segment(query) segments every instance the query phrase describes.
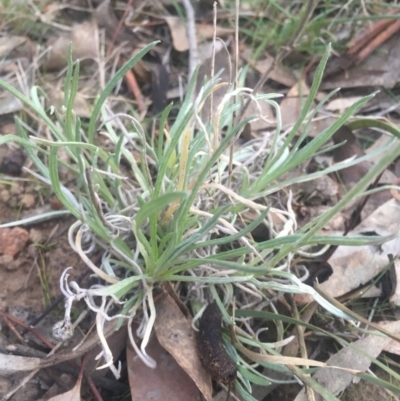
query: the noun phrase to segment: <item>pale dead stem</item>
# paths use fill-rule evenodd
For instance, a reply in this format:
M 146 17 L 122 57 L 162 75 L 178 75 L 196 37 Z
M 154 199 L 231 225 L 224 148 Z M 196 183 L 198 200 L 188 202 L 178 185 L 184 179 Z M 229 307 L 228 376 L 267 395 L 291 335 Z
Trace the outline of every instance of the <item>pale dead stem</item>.
M 147 366 L 151 368 L 155 368 L 157 365 L 154 359 L 147 355 L 142 354 L 141 350 L 137 345 L 132 332 L 132 328 L 133 320 L 134 316 L 130 316 L 128 320 L 128 334 L 130 341 L 130 342 L 136 353 L 139 357 L 146 365 Z
M 95 358 L 97 360 L 103 357 L 106 363 L 96 369 L 110 368 L 117 380 L 120 376 L 120 365 L 117 370 L 113 364 L 113 357 L 104 334 L 104 322 L 120 318 L 127 319 L 127 316 L 119 314 L 110 316 L 106 313 L 113 304 L 122 304 L 113 294 L 107 303 L 107 297 L 100 295 L 98 291 L 105 287 L 98 285 L 94 286 L 90 289 L 86 289 L 80 288 L 78 284 L 74 281 L 68 282 L 69 274 L 66 273 L 72 268 L 68 267 L 62 274 L 60 280 L 60 290 L 66 298 L 65 305 L 65 312 L 64 319 L 53 326 L 53 336 L 60 341 L 64 341 L 72 337 L 75 326 L 71 324 L 71 320 L 70 315 L 73 302 L 77 302 L 83 299 L 86 303 L 89 309 L 96 313 L 96 327 L 100 343 L 103 349 L 101 353 Z M 101 296 L 101 306 L 97 308 L 94 298 Z
M 186 15 L 187 32 L 187 36 L 189 44 L 189 82 L 193 74 L 199 63 L 199 58 L 197 46 L 196 28 L 195 21 L 195 15 L 193 7 L 190 0 L 182 0 L 183 5 L 185 9 Z
M 86 255 L 83 251 L 81 245 L 82 243 L 83 227 L 81 226 L 76 234 L 75 245 L 75 247 L 76 251 L 81 258 L 90 269 L 97 275 L 108 283 L 110 284 L 114 284 L 120 281 L 116 278 L 110 276 L 104 272 L 96 266 L 94 264 Z
M 307 360 L 308 358 L 306 345 L 304 335 L 305 328 L 299 325 L 296 325 L 296 328 L 301 357 Z M 292 296 L 290 298 L 291 302 L 292 312 L 293 318 L 294 318 L 300 321 L 300 316 L 298 310 L 297 305 Z M 315 396 L 314 391 L 311 386 L 306 384 L 306 392 L 308 401 L 315 401 Z M 310 367 L 307 363 L 303 366 L 307 369 Z
M 106 287 L 99 285 L 93 286 L 89 289 L 80 288 L 78 284 L 74 281 L 68 282 L 68 276 L 67 271 L 72 267 L 68 267 L 63 273 L 60 279 L 60 289 L 66 298 L 64 319 L 53 326 L 53 336 L 60 341 L 64 341 L 72 337 L 76 323 L 72 325 L 70 316 L 73 303 L 83 299 L 86 303 L 89 309 L 96 313 L 96 327 L 99 339 L 103 350 L 96 358 L 96 360 L 103 357 L 106 363 L 96 369 L 110 368 L 117 380 L 120 375 L 120 366 L 117 370 L 113 364 L 113 356 L 104 335 L 104 325 L 106 321 L 114 320 L 119 318 L 128 319 L 128 332 L 131 343 L 137 354 L 148 367 L 155 368 L 157 363 L 146 353 L 146 349 L 154 324 L 156 314 L 153 296 L 153 286 L 147 286 L 143 301 L 143 310 L 147 311 L 146 299 L 150 310 L 150 316 L 144 324 L 143 335 L 143 339 L 139 350 L 133 337 L 131 324 L 136 314 L 136 308 L 127 315 L 118 314 L 111 316 L 108 315 L 108 311 L 113 304 L 122 304 L 117 297 L 111 294 L 108 303 L 107 298 L 98 291 Z M 97 308 L 94 297 L 101 297 L 101 306 Z
M 146 329 L 145 329 L 140 349 L 143 356 L 145 360 L 143 361 L 150 367 L 155 368 L 157 364 L 156 361 L 147 354 L 145 349 L 150 339 L 156 316 L 156 312 L 155 307 L 153 296 L 153 285 L 147 287 L 145 296 L 143 300 L 143 311 L 147 311 L 146 304 L 146 298 L 150 311 L 150 316 L 147 322 Z
M 246 97 L 249 104 L 252 102 L 255 104 L 258 112 L 258 117 L 253 120 L 254 122 L 258 118 L 262 120 L 267 123 L 270 123 L 270 120 L 265 116 L 263 116 L 261 107 L 258 99 L 256 98 L 254 89 L 248 88 L 237 88 L 226 94 L 217 108 L 213 121 L 212 121 L 214 133 L 214 138 L 218 138 L 222 113 L 225 107 L 229 101 L 239 95 Z M 232 139 L 232 144 L 237 138 L 241 132 L 239 132 L 236 137 Z M 214 145 L 215 149 L 219 146 L 219 142 L 215 142 Z

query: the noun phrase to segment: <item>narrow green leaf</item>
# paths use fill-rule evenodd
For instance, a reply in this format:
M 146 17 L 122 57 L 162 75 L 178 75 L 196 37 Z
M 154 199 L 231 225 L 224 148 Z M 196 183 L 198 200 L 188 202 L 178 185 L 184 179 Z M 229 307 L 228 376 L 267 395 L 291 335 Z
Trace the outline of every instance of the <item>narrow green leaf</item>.
M 75 200 L 69 196 L 65 195 L 65 191 L 63 191 L 61 185 L 58 174 L 57 147 L 51 150 L 49 158 L 49 177 L 51 181 L 52 187 L 57 197 L 68 210 L 79 220 L 81 219 L 81 215 L 79 211 L 79 206 Z
M 251 372 L 248 368 L 244 368 L 239 365 L 238 367 L 238 371 L 251 382 L 258 385 L 263 386 L 269 386 L 272 382 L 260 375 L 255 374 Z
M 117 84 L 132 67 L 140 60 L 155 46 L 160 42 L 156 41 L 149 44 L 139 51 L 127 61 L 108 83 L 102 92 L 94 107 L 89 123 L 87 135 L 88 135 L 88 140 L 90 144 L 93 144 L 94 136 L 95 129 L 97 120 L 101 112 L 101 109 L 107 98 L 110 94 Z
M 163 209 L 167 207 L 174 201 L 183 199 L 183 198 L 188 195 L 184 192 L 172 192 L 160 196 L 160 197 L 153 199 L 146 203 L 141 206 L 135 218 L 137 226 L 141 226 L 145 219 L 146 219 L 153 215 L 159 213 Z
M 242 387 L 238 381 L 237 379 L 235 382 L 235 387 L 239 393 L 243 398 L 246 401 L 259 401 L 253 397 Z
M 144 275 L 136 275 L 138 276 L 133 276 L 122 280 L 115 284 L 109 285 L 109 286 L 98 289 L 95 290 L 96 295 L 101 296 L 106 296 L 115 295 L 119 298 L 126 293 L 139 281 L 148 278 Z

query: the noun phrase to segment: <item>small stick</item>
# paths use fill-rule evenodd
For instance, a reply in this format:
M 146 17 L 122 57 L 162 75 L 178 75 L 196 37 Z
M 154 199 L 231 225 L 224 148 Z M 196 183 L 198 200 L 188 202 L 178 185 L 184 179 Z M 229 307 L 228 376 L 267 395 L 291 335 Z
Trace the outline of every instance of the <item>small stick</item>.
M 145 107 L 142 95 L 138 84 L 135 76 L 132 70 L 129 70 L 125 75 L 124 77 L 129 88 L 133 94 L 136 100 L 139 111 L 142 113 L 145 111 Z
M 355 63 L 359 63 L 364 60 L 367 56 L 400 29 L 395 25 L 397 21 L 393 18 L 387 17 L 371 25 L 355 38 L 347 51 L 344 55 L 334 60 L 332 64 L 328 64 L 324 72 L 324 77 L 332 76 L 341 71 L 348 69 Z M 316 63 L 316 59 L 313 59 L 303 71 L 303 77 L 306 77 L 314 64 Z M 395 9 L 390 12 L 390 14 L 395 14 L 399 11 Z
M 4 315 L 2 316 L 4 321 L 9 328 L 15 335 L 22 344 L 24 344 L 24 339 L 17 329 L 16 328 L 12 321 L 10 320 L 6 314 L 2 314 Z
M 373 38 L 384 30 L 390 25 L 396 21 L 393 19 L 387 19 L 383 19 L 378 21 L 362 32 L 354 39 L 352 44 L 347 52 L 348 55 L 354 55 L 370 42 Z M 392 10 L 389 14 L 396 14 L 399 10 Z
M 400 30 L 400 20 L 398 20 L 393 23 L 386 29 L 375 37 L 364 49 L 360 51 L 357 57 L 357 61 L 358 63 L 362 61 L 377 48 L 381 45 L 396 33 Z
M 10 314 L 0 311 L 0 315 L 1 315 L 6 319 L 32 332 L 32 334 L 36 336 L 44 345 L 51 349 L 55 346 L 54 345 L 36 329 L 34 327 L 30 327 L 29 325 Z
M 296 329 L 298 338 L 298 342 L 300 349 L 300 354 L 302 358 L 307 359 L 308 359 L 306 344 L 305 342 L 304 335 L 305 328 L 299 325 L 296 325 Z M 294 300 L 292 295 L 290 298 L 293 316 L 296 320 L 301 320 L 297 306 L 296 302 Z M 307 384 L 305 384 L 306 388 L 306 392 L 308 401 L 315 401 L 315 395 L 313 390 L 312 387 Z M 310 367 L 307 365 L 303 366 L 308 369 Z
M 52 304 L 47 307 L 34 319 L 29 323 L 29 326 L 33 327 L 35 326 L 43 319 L 63 301 L 65 297 L 63 294 L 62 294 L 57 297 L 57 298 Z M 22 336 L 26 334 L 29 330 L 29 328 L 24 328 L 21 333 Z

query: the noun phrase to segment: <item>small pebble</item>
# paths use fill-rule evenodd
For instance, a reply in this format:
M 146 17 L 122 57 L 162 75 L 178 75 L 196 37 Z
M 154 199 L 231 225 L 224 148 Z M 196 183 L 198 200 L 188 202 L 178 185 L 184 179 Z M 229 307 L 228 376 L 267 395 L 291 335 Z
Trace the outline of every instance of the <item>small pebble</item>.
M 0 199 L 5 203 L 6 203 L 10 200 L 11 196 L 10 192 L 8 191 L 10 190 L 4 189 L 2 191 L 1 189 L 0 195 Z
M 32 228 L 29 232 L 29 238 L 31 242 L 35 244 L 42 243 L 43 241 L 43 235 L 41 231 L 37 229 Z
M 25 209 L 29 209 L 33 207 L 35 204 L 35 199 L 34 195 L 30 194 L 24 194 L 21 199 L 21 202 Z
M 22 186 L 21 186 L 17 184 L 12 184 L 14 185 L 11 185 L 10 189 L 10 193 L 13 195 L 20 195 L 23 191 L 23 190 Z
M 28 255 L 33 259 L 37 257 L 38 257 L 38 247 L 36 245 L 32 244 L 31 243 L 28 247 L 27 252 Z
M 13 256 L 20 252 L 23 248 L 24 249 L 29 238 L 29 235 L 28 231 L 21 227 L 16 227 L 12 228 L 8 228 L 0 229 L 0 253 Z
M 8 206 L 12 208 L 20 207 L 19 206 L 19 201 L 17 197 L 16 196 L 12 196 L 7 203 Z
M 26 157 L 23 151 L 19 149 L 15 149 L 9 151 L 5 157 L 0 165 L 0 172 L 8 175 L 12 175 L 16 176 L 21 175 L 23 166 L 25 162 Z
M 18 257 L 20 258 L 13 259 L 6 267 L 7 270 L 10 271 L 18 270 L 25 262 L 25 260 L 26 259 Z M 7 255 L 2 255 L 5 256 L 9 256 Z
M 0 258 L 0 266 L 4 267 L 8 270 L 14 259 L 12 255 L 1 255 Z

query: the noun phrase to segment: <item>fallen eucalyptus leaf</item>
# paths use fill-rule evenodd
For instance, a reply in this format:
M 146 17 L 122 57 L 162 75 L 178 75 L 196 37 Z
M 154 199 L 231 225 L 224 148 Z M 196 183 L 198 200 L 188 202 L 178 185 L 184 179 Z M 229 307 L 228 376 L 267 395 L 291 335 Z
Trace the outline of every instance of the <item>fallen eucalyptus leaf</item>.
M 155 330 L 158 340 L 163 347 L 173 356 L 176 361 L 193 380 L 204 397 L 208 401 L 212 401 L 212 388 L 210 375 L 203 366 L 198 356 L 196 335 L 189 321 L 184 315 L 171 296 L 166 294 L 157 304 L 157 312 L 155 324 Z
M 172 355 L 165 350 L 160 344 L 155 335 L 153 335 L 150 340 L 146 348 L 148 353 L 153 359 L 157 361 L 157 366 L 154 370 L 145 365 L 135 353 L 129 341 L 127 347 L 127 356 L 128 374 L 131 391 L 131 395 L 132 401 L 140 401 L 148 399 L 152 399 L 182 401 L 200 401 L 200 393 L 196 385 L 174 359 Z
M 348 346 L 343 348 L 337 353 L 330 358 L 327 362 L 328 365 L 338 366 L 349 369 L 353 369 L 364 372 L 371 366 L 371 359 L 365 355 L 375 358 L 378 357 L 385 347 L 392 339 L 379 335 L 370 334 L 364 338 L 354 342 Z M 311 377 L 324 387 L 330 392 L 335 395 L 344 390 L 352 381 L 355 376 L 350 373 L 343 370 L 328 368 L 322 368 Z M 383 329 L 396 333 L 400 333 L 400 321 L 381 324 Z M 294 401 L 307 401 L 307 396 L 304 388 L 297 396 Z M 321 401 L 324 399 L 319 395 L 315 393 L 315 401 Z
M 379 246 L 374 245 L 362 246 L 339 246 L 328 261 L 333 270 L 333 274 L 328 279 L 320 285 L 323 290 L 330 295 L 335 298 L 347 293 L 361 285 L 366 284 L 384 270 L 388 265 L 389 261 L 388 254 L 396 255 L 400 253 L 400 237 L 396 236 L 395 238 Z M 400 229 L 400 203 L 393 199 L 380 206 L 351 232 L 347 236 L 373 233 L 384 236 L 391 235 L 396 235 Z

